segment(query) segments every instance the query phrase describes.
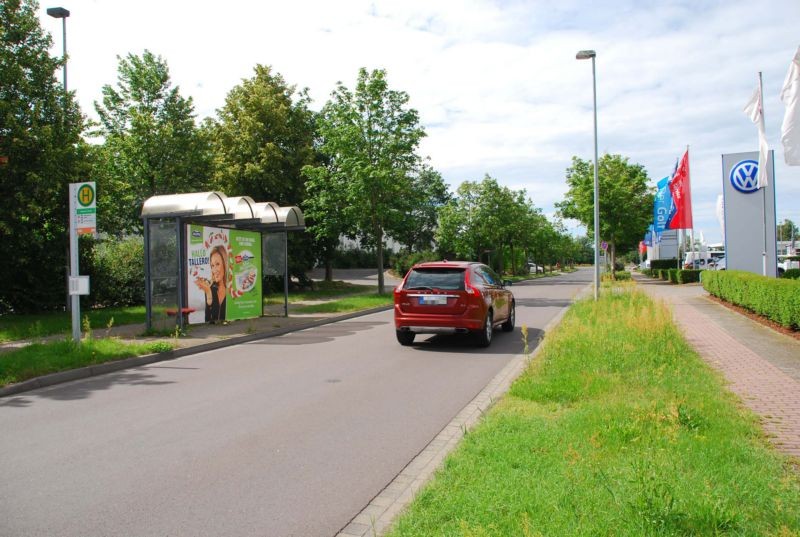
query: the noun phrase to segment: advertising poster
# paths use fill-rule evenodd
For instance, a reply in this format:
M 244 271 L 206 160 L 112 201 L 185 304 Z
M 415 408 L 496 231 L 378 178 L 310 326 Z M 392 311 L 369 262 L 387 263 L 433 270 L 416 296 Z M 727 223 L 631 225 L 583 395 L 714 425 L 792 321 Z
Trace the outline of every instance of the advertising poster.
M 261 235 L 255 232 L 210 227 L 190 224 L 187 228 L 187 290 L 188 306 L 195 310 L 189 314 L 189 324 L 225 321 L 259 317 L 262 313 L 261 260 Z

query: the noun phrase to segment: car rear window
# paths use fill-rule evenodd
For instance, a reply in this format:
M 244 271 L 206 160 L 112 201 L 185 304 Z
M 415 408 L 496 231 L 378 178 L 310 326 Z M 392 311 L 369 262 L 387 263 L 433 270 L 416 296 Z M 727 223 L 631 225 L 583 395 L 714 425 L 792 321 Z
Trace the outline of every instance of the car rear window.
M 406 281 L 405 289 L 409 290 L 422 289 L 464 290 L 464 268 L 418 268 L 411 271 Z

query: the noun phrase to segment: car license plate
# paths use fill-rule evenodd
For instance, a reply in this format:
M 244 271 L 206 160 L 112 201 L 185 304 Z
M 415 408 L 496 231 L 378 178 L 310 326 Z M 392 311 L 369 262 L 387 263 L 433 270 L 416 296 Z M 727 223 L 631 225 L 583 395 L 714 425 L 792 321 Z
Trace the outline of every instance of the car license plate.
M 438 296 L 434 295 L 432 296 L 424 296 L 420 297 L 420 305 L 447 305 L 447 296 Z

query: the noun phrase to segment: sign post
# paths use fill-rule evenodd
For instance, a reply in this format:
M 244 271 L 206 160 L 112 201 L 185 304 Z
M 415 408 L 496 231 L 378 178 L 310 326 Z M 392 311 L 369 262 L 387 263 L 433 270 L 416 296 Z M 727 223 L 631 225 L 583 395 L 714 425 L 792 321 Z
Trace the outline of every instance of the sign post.
M 83 183 L 70 183 L 69 191 L 70 220 L 69 224 L 70 234 L 70 267 L 69 292 L 71 299 L 72 327 L 72 338 L 76 343 L 80 343 L 81 336 L 79 295 L 89 295 L 89 285 L 88 276 L 79 277 L 79 259 L 78 236 L 85 234 L 96 234 L 96 182 L 85 182 Z

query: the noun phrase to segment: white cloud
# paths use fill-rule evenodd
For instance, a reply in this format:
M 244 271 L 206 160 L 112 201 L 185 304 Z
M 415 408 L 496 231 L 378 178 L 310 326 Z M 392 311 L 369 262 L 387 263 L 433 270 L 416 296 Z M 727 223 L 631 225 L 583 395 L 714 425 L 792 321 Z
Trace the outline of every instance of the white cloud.
M 690 148 L 695 222 L 708 238 L 720 238 L 713 207 L 722 187 L 720 154 L 756 149 L 757 132 L 741 111 L 755 84 L 757 71 L 763 71 L 768 140 L 776 151 L 777 217 L 800 221 L 800 168 L 783 166 L 778 136 L 783 110 L 777 95 L 790 60 L 799 43 L 800 5 L 796 0 L 766 0 L 759 3 L 757 18 L 752 2 L 699 0 L 594 2 L 587 0 L 455 0 L 446 2 L 369 0 L 287 2 L 239 0 L 223 4 L 201 0 L 191 3 L 142 0 L 133 5 L 95 0 L 70 0 L 68 21 L 69 79 L 85 112 L 91 114 L 102 85 L 116 83 L 116 56 L 148 49 L 163 56 L 183 94 L 192 97 L 199 117 L 213 115 L 232 87 L 251 75 L 256 63 L 272 65 L 291 84 L 308 88 L 317 108 L 323 104 L 339 80 L 352 87 L 359 67 L 387 69 L 392 88 L 407 91 L 429 134 L 421 148 L 454 187 L 463 180 L 479 180 L 486 172 L 511 188 L 524 188 L 547 213 L 565 192 L 564 173 L 574 155 L 591 160 L 593 152 L 591 63 L 574 59 L 578 49 L 597 49 L 598 134 L 600 151 L 623 154 L 646 168 L 653 182 L 669 173 L 687 144 Z M 42 5 L 41 22 L 54 36 L 53 54 L 61 53 L 61 23 L 46 16 Z

